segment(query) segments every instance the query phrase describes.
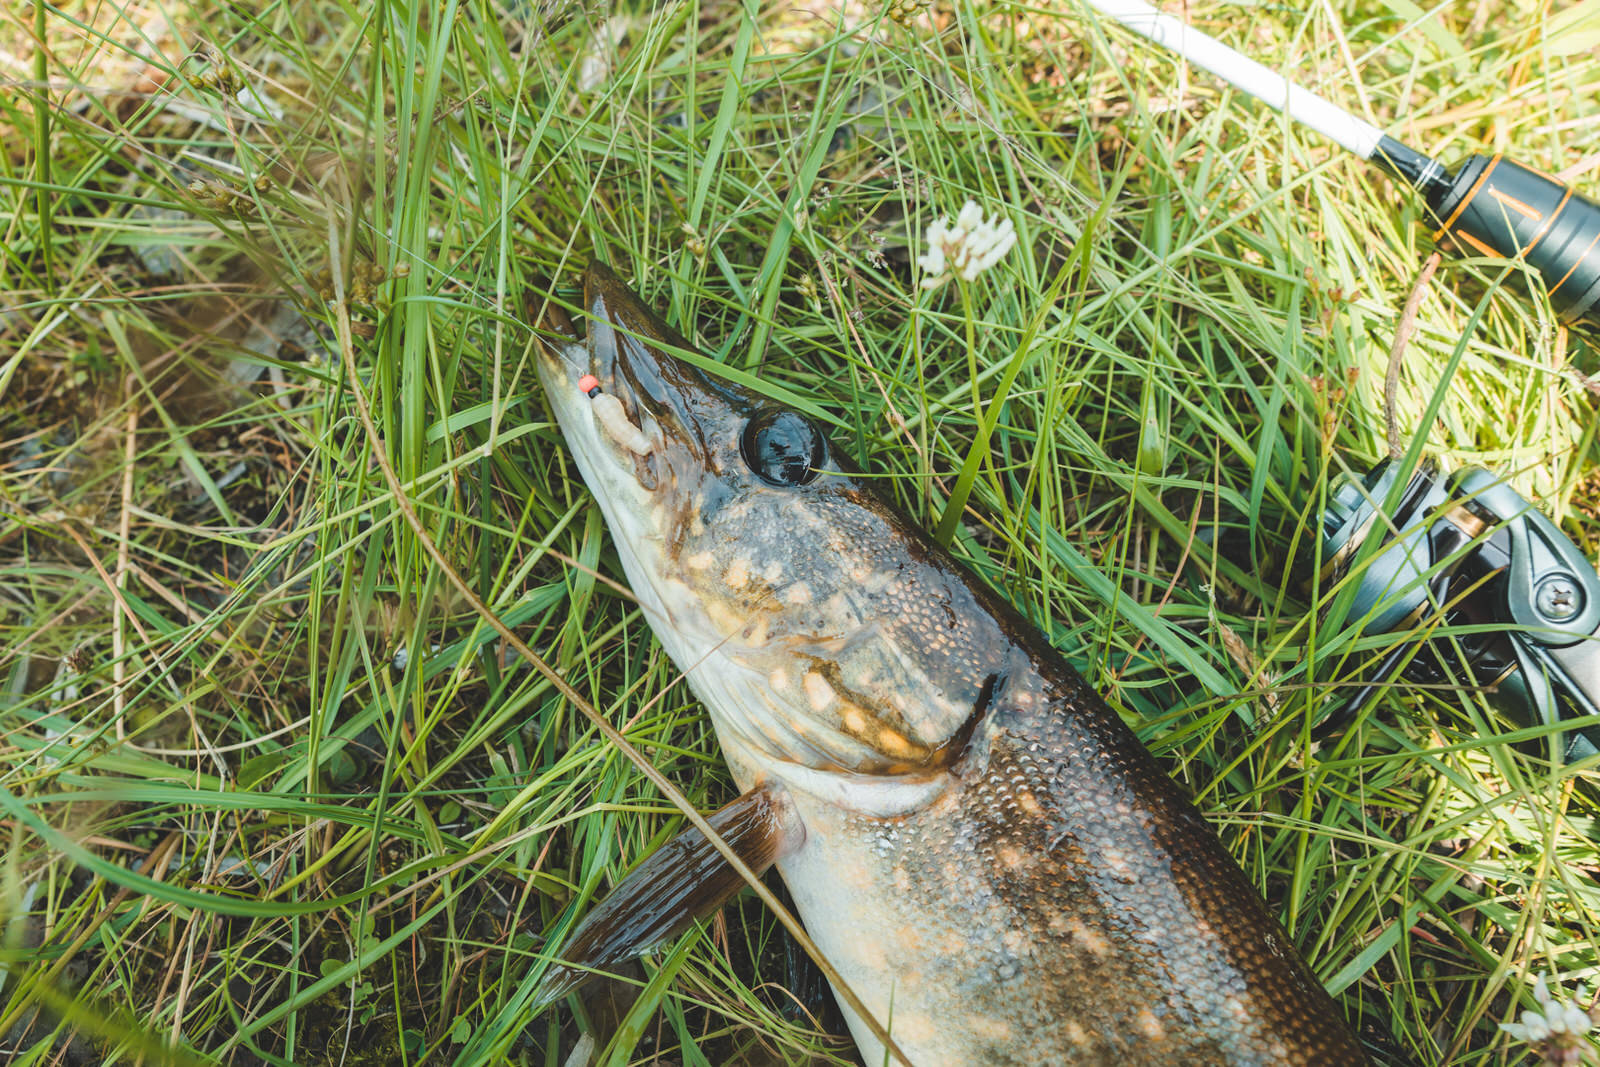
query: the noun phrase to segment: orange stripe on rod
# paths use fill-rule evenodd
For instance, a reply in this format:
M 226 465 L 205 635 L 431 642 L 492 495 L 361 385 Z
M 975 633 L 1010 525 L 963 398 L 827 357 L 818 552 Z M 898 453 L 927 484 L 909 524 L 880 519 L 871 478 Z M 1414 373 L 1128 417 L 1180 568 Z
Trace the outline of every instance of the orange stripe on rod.
M 1524 256 L 1540 243 L 1546 235 L 1554 221 L 1558 218 L 1573 194 L 1573 190 L 1569 187 L 1565 191 L 1561 201 L 1521 252 Z
M 1600 243 L 1600 231 L 1595 236 L 1581 254 L 1574 259 L 1572 266 L 1562 278 L 1549 288 L 1548 292 L 1553 299 L 1555 294 L 1585 260 L 1590 252 Z
M 1503 254 L 1467 232 L 1452 232 L 1450 236 L 1459 241 L 1466 243 L 1487 257 L 1499 259 L 1506 258 Z
M 1529 205 L 1509 195 L 1491 187 L 1487 193 L 1507 208 L 1520 214 L 1529 219 L 1538 220 L 1542 218 L 1541 214 Z
M 1435 240 L 1446 234 L 1458 219 L 1467 206 L 1475 197 L 1501 159 L 1501 155 L 1497 153 L 1490 161 L 1470 190 L 1461 198 L 1451 216 L 1443 222 L 1441 227 L 1434 235 Z

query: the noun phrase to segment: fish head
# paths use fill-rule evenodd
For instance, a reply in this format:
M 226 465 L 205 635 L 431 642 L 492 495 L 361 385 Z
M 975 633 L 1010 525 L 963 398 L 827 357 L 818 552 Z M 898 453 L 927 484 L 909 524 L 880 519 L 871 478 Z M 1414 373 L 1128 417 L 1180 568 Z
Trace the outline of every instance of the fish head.
M 601 505 L 634 593 L 662 642 L 710 711 L 737 777 L 753 778 L 766 768 L 914 778 L 938 772 L 968 739 L 975 708 L 995 686 L 979 647 L 1000 644 L 989 613 L 973 609 L 968 583 L 947 569 L 919 529 L 874 490 L 831 444 L 818 419 L 707 371 L 684 356 L 690 344 L 656 316 L 610 269 L 593 263 L 584 274 L 584 331 L 560 316 L 545 319 L 540 369 L 548 400 L 585 479 Z

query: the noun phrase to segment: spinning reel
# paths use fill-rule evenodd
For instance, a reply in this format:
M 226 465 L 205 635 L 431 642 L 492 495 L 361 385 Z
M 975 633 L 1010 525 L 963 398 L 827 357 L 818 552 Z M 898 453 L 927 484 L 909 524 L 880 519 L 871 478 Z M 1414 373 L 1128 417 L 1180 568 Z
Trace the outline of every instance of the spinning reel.
M 1326 576 L 1357 575 L 1345 618 L 1366 634 L 1408 633 L 1414 636 L 1391 649 L 1323 724 L 1331 732 L 1348 723 L 1385 684 L 1397 677 L 1426 684 L 1468 681 L 1489 691 L 1490 698 L 1506 711 L 1538 725 L 1591 717 L 1559 736 L 1559 749 L 1568 762 L 1600 753 L 1600 578 L 1583 553 L 1541 512 L 1488 470 L 1468 467 L 1444 478 L 1428 463 L 1401 486 L 1402 469 L 1387 460 L 1362 477 L 1347 474 L 1335 481 L 1321 527 Z M 1434 633 L 1439 623 L 1448 624 L 1450 635 Z

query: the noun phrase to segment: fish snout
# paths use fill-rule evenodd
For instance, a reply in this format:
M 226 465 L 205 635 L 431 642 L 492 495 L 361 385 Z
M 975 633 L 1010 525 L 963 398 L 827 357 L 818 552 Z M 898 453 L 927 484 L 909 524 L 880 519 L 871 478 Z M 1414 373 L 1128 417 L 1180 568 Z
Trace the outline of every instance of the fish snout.
M 705 440 L 708 432 L 748 412 L 749 401 L 736 387 L 710 376 L 683 356 L 693 351 L 691 343 L 659 317 L 606 265 L 594 260 L 586 269 L 583 279 L 592 369 L 602 388 L 616 391 L 626 404 L 659 421 L 691 445 Z
M 617 276 L 602 264 L 592 263 L 584 274 L 581 317 L 577 319 L 551 295 L 530 294 L 529 308 L 540 343 L 541 370 L 554 407 L 580 422 L 592 422 L 600 432 L 601 443 L 615 453 L 624 467 L 631 466 L 646 490 L 656 487 L 655 456 L 662 444 L 660 423 L 650 411 L 661 406 L 641 403 L 640 383 L 653 381 L 654 343 L 668 328 L 632 313 L 628 291 Z
M 593 260 L 583 274 L 582 315 L 577 320 L 553 301 L 546 301 L 537 322 L 548 371 L 559 371 L 560 387 L 585 396 L 594 417 L 609 440 L 637 458 L 655 455 L 687 476 L 724 467 L 729 444 L 748 418 L 755 402 L 736 386 L 713 377 L 682 356 L 693 348 L 680 333 L 660 319 L 609 266 Z

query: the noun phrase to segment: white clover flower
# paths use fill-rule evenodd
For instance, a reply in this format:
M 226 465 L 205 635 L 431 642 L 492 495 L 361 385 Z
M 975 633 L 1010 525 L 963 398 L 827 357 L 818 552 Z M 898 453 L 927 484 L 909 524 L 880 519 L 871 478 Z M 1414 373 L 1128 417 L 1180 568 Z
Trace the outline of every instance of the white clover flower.
M 928 251 L 917 260 L 925 275 L 921 283 L 922 288 L 932 290 L 956 275 L 970 282 L 1005 256 L 1016 245 L 1017 237 L 1010 219 L 997 215 L 993 222 L 985 220 L 978 204 L 970 199 L 965 202 L 953 225 L 943 216 L 927 229 Z
M 1587 1037 L 1593 1026 L 1591 1015 L 1577 1003 L 1588 999 L 1587 991 L 1580 985 L 1575 992 L 1574 1002 L 1569 1002 L 1551 994 L 1546 976 L 1541 973 L 1535 982 L 1534 995 L 1538 1009 L 1523 1011 L 1520 1022 L 1498 1024 L 1511 1038 L 1529 1043 L 1545 1063 L 1570 1067 L 1580 1063 L 1583 1052 L 1590 1048 Z

